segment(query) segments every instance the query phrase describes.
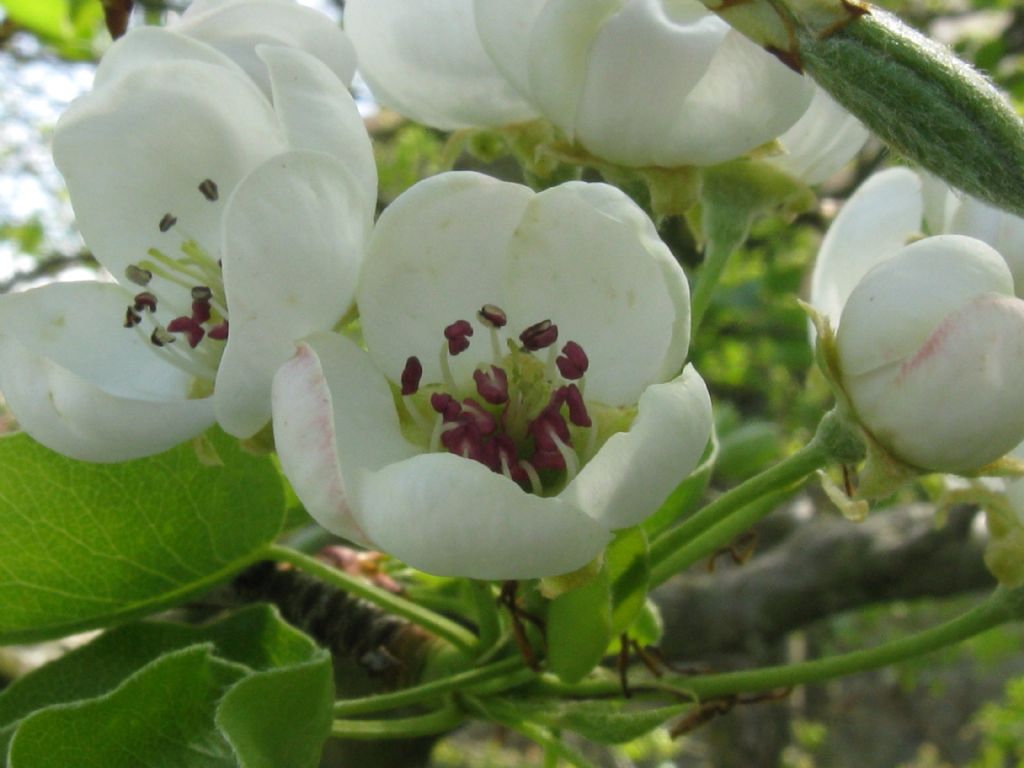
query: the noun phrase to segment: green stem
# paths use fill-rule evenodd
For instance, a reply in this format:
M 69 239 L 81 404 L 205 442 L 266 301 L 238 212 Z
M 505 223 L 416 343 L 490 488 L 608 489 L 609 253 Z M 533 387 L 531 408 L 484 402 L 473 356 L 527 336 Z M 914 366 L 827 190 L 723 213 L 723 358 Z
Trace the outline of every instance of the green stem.
M 933 628 L 868 649 L 800 663 L 703 676 L 663 678 L 649 687 L 669 689 L 705 700 L 733 694 L 762 692 L 816 682 L 875 669 L 932 652 L 963 641 L 1008 621 L 1021 619 L 1024 614 L 1024 587 L 1013 590 L 999 589 L 983 603 L 967 613 Z M 589 680 L 573 685 L 561 683 L 551 676 L 545 675 L 538 685 L 548 694 L 582 696 L 608 696 L 620 692 L 621 688 L 617 680 Z M 648 687 L 637 685 L 637 689 Z
M 659 585 L 694 562 L 694 552 L 698 551 L 697 538 L 709 530 L 709 535 L 701 540 L 699 551 L 704 552 L 711 543 L 718 542 L 715 547 L 730 541 L 736 534 L 731 532 L 734 527 L 715 528 L 724 520 L 758 499 L 790 486 L 825 465 L 831 456 L 831 451 L 819 433 L 803 448 L 775 466 L 751 478 L 727 492 L 676 527 L 664 533 L 652 543 L 650 553 L 652 563 L 650 584 L 652 588 Z
M 523 660 L 518 657 L 513 657 L 486 666 L 466 671 L 438 680 L 394 692 L 335 702 L 334 713 L 338 718 L 393 709 L 419 703 L 453 691 L 469 689 L 485 682 L 494 681 L 501 684 L 497 690 L 503 690 L 523 684 L 535 678 L 537 674 L 530 670 L 523 670 Z M 505 680 L 494 680 L 506 676 Z
M 465 586 L 475 610 L 478 633 L 477 647 L 480 654 L 484 654 L 499 642 L 502 632 L 500 617 L 496 599 L 489 582 L 472 579 L 468 579 Z
M 725 236 L 711 236 L 708 240 L 703 262 L 695 282 L 691 298 L 691 339 L 695 339 L 699 328 L 730 257 L 746 239 L 750 226 L 750 217 L 745 221 L 736 221 L 734 226 L 730 226 L 726 232 L 716 232 L 715 234 Z
M 335 720 L 332 725 L 331 732 L 332 737 L 360 740 L 398 739 L 446 733 L 459 726 L 465 719 L 465 714 L 451 705 L 430 713 L 411 717 L 380 720 Z
M 262 558 L 289 563 L 321 579 L 325 582 L 364 599 L 393 614 L 420 626 L 464 652 L 471 652 L 476 646 L 476 638 L 470 631 L 458 624 L 411 601 L 375 586 L 366 581 L 329 566 L 314 558 L 292 549 L 275 545 L 268 545 L 261 554 Z

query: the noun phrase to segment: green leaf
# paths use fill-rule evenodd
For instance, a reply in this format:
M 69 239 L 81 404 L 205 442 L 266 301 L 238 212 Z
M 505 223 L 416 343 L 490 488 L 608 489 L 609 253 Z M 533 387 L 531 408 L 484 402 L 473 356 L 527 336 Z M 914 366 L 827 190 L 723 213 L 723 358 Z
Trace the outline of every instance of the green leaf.
M 217 710 L 216 723 L 234 748 L 244 768 L 310 768 L 318 764 L 323 743 L 330 734 L 334 696 L 332 669 L 328 654 L 322 651 L 317 658 L 305 664 L 282 670 L 275 670 L 253 675 L 241 681 L 224 696 Z
M 589 672 L 601 661 L 612 637 L 612 608 L 611 593 L 607 567 L 602 567 L 597 577 L 582 586 L 560 595 L 550 602 L 547 618 L 548 668 L 563 680 L 570 683 L 578 681 Z
M 636 619 L 628 631 L 629 638 L 636 641 L 641 647 L 654 646 L 659 643 L 663 634 L 664 626 L 660 611 L 655 603 L 648 598 Z
M 36 729 L 34 711 L 71 711 L 88 701 L 108 700 L 112 691 L 182 649 L 201 647 L 210 649 L 217 659 L 242 672 L 224 691 L 218 689 L 204 710 L 206 720 L 193 725 L 200 741 L 208 740 L 207 730 L 219 729 L 244 768 L 309 768 L 317 764 L 322 745 L 329 733 L 332 716 L 333 688 L 330 656 L 299 631 L 286 624 L 272 607 L 257 604 L 240 610 L 226 618 L 200 627 L 166 622 L 143 622 L 119 627 L 17 681 L 0 695 L 0 756 L 9 742 L 23 728 Z M 154 766 L 172 760 L 173 753 L 157 750 L 153 754 Z M 98 754 L 105 754 L 108 745 L 97 745 Z
M 605 556 L 611 590 L 612 609 L 611 630 L 612 637 L 618 636 L 630 627 L 643 608 L 646 599 L 649 583 L 648 541 L 644 532 L 639 526 L 617 532 L 615 538 L 606 551 Z
M 225 465 L 216 467 L 204 466 L 188 443 L 158 456 L 120 464 L 100 465 L 75 461 L 52 452 L 22 434 L 0 439 L 0 562 L 0 643 L 34 641 L 122 621 L 183 602 L 244 569 L 277 534 L 283 522 L 284 508 L 281 481 L 269 459 L 242 453 L 235 440 L 217 432 L 210 436 Z
M 667 721 L 684 713 L 693 708 L 691 703 L 648 709 L 641 709 L 621 701 L 556 701 L 549 699 L 507 699 L 489 702 L 488 707 L 497 716 L 513 721 L 532 721 L 550 728 L 571 730 L 592 741 L 607 744 L 619 744 L 639 738 Z
M 194 646 L 168 654 L 146 666 L 109 694 L 82 702 L 48 708 L 26 718 L 15 733 L 8 757 L 8 768 L 52 768 L 57 765 L 107 768 L 231 768 L 237 765 L 229 745 L 213 725 L 216 703 L 225 690 L 245 674 L 244 667 L 214 658 L 212 644 Z

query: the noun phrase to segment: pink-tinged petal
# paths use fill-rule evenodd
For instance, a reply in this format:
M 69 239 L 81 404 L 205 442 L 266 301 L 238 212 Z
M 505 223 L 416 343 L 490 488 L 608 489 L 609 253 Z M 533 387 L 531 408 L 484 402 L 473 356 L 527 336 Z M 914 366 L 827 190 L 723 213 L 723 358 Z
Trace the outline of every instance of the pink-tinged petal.
M 500 73 L 486 53 L 478 36 L 473 17 L 472 0 L 437 0 L 411 3 L 404 0 L 347 0 L 345 12 L 345 27 L 358 53 L 359 69 L 379 102 L 416 121 L 445 130 L 473 126 L 500 126 L 532 119 L 537 115 Z
M 277 46 L 259 46 L 257 53 L 266 64 L 271 82 L 275 112 L 280 120 L 291 149 L 317 151 L 332 155 L 342 163 L 357 180 L 363 192 L 367 230 L 371 227 L 377 200 L 377 170 L 370 139 L 354 100 L 345 85 L 321 62 L 303 51 Z
M 54 158 L 67 183 L 79 227 L 87 244 L 106 268 L 120 280 L 127 266 L 144 258 L 151 246 L 177 257 L 184 237 L 195 238 L 213 259 L 219 258 L 220 225 L 224 199 L 246 173 L 264 160 L 284 149 L 284 139 L 268 102 L 246 78 L 227 68 L 194 61 L 168 60 L 130 72 L 74 102 L 61 117 L 54 136 Z M 207 178 L 216 183 L 221 193 L 219 202 L 210 202 L 197 188 Z M 162 233 L 157 225 L 168 212 L 177 217 L 179 224 Z M 153 286 L 168 288 L 156 277 Z
M 587 396 L 609 404 L 634 404 L 649 383 L 676 376 L 684 362 L 689 336 L 689 297 L 685 277 L 667 247 L 661 242 L 649 218 L 623 193 L 609 185 L 572 182 L 538 193 L 529 203 L 508 247 L 505 287 L 505 306 L 511 327 L 548 318 L 558 326 L 560 339 L 577 341 L 589 357 Z
M 366 477 L 358 501 L 363 524 L 371 539 L 381 548 L 417 568 L 434 574 L 485 579 L 517 579 L 556 575 L 578 569 L 598 555 L 610 539 L 607 530 L 577 508 L 558 498 L 541 498 L 524 492 L 517 484 L 477 463 L 451 454 L 424 454 L 386 467 Z
M 985 294 L 950 314 L 924 342 L 912 357 L 846 380 L 845 384 L 860 418 L 876 438 L 905 461 L 923 469 L 954 472 L 975 469 L 1003 456 L 1024 438 L 1024 304 L 1021 300 L 1003 295 Z
M 273 157 L 246 177 L 229 199 L 223 217 L 223 272 L 231 325 L 215 388 L 218 419 L 227 432 L 244 437 L 257 432 L 270 417 L 270 390 L 273 373 L 292 353 L 292 342 L 315 331 L 331 329 L 350 307 L 362 258 L 366 224 L 362 189 L 345 167 L 333 157 L 316 152 L 296 151 Z
M 920 178 L 907 168 L 893 168 L 873 175 L 848 200 L 828 230 L 818 254 L 811 280 L 810 303 L 836 326 L 844 305 L 856 285 L 872 267 L 889 259 L 913 237 L 921 231 L 923 210 Z
M 603 525 L 613 530 L 637 524 L 656 511 L 675 487 L 696 467 L 710 437 L 712 422 L 711 404 L 706 385 L 692 366 L 687 366 L 682 375 L 671 381 L 649 387 L 640 398 L 638 414 L 630 430 L 612 436 L 558 497 L 582 509 Z
M 986 293 L 1013 296 L 1013 281 L 1006 264 L 996 251 L 979 240 L 957 235 L 945 235 L 923 239 L 905 247 L 891 258 L 868 272 L 849 296 L 840 319 L 837 340 L 840 363 L 844 376 L 853 376 L 909 359 L 945 320 L 948 315 Z
M 423 366 L 424 383 L 440 382 L 441 372 L 438 360 L 444 329 L 459 319 L 471 321 L 477 329 L 469 348 L 452 361 L 456 377 L 471 385 L 470 374 L 477 363 L 491 360 L 491 349 L 476 314 L 486 303 L 501 306 L 504 299 L 506 249 L 533 193 L 527 188 L 474 173 L 445 173 L 420 182 L 395 200 L 382 214 L 371 237 L 357 295 L 367 347 L 385 376 L 397 382 L 409 356 L 418 356 Z M 510 318 L 505 330 L 514 335 L 546 317 Z
M 256 47 L 261 44 L 284 46 L 301 50 L 319 59 L 346 85 L 351 83 L 356 67 L 355 51 L 351 42 L 335 22 L 318 11 L 293 3 L 283 3 L 278 0 L 250 0 L 217 4 L 193 4 L 177 23 L 168 26 L 174 31 L 192 37 L 216 48 L 235 61 L 269 95 L 270 89 L 266 71 L 256 52 Z

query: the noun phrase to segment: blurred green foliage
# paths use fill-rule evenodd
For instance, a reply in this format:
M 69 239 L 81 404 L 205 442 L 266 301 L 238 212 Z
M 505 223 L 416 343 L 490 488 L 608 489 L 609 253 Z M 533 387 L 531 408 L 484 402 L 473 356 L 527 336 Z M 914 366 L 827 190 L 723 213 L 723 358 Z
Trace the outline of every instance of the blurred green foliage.
M 99 0 L 2 0 L 0 7 L 9 22 L 37 35 L 41 40 L 53 47 L 60 56 L 70 59 L 89 59 L 96 55 L 98 41 L 105 33 L 103 8 Z

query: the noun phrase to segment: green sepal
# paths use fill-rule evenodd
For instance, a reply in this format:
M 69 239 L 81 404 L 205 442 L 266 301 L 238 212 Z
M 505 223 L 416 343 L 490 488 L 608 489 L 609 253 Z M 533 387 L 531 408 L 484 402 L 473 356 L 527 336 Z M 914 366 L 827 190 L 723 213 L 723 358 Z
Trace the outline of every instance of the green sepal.
M 549 670 L 567 683 L 574 683 L 581 679 L 600 663 L 613 636 L 612 609 L 612 594 L 608 568 L 603 566 L 596 576 L 582 586 L 562 594 L 549 603 L 547 615 L 547 660 Z
M 605 558 L 611 589 L 612 612 L 611 621 L 611 634 L 614 638 L 627 631 L 642 611 L 647 597 L 650 577 L 649 548 L 647 536 L 642 528 L 634 527 L 617 532 L 613 541 L 606 550 Z
M 508 698 L 487 702 L 487 711 L 502 722 L 534 722 L 551 729 L 572 731 L 589 740 L 604 744 L 620 744 L 639 738 L 672 719 L 692 710 L 695 705 L 690 702 L 655 708 L 640 708 L 623 701 L 608 700 L 598 701 L 562 701 L 534 698 Z

